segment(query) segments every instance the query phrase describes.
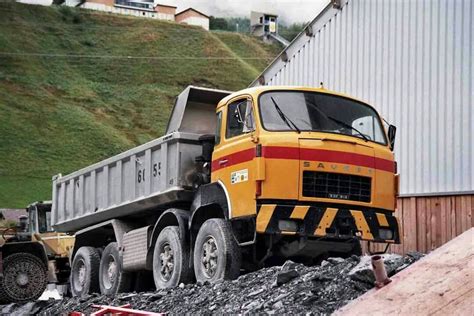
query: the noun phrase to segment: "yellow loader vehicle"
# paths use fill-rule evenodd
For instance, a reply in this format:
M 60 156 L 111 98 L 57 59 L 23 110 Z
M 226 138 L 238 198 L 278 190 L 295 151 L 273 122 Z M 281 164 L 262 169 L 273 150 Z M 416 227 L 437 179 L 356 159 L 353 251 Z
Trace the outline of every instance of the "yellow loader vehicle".
M 70 281 L 72 294 L 79 296 L 98 291 L 108 295 L 132 290 L 134 282 L 151 272 L 157 288 L 170 288 L 184 282 L 215 282 L 219 280 L 236 278 L 242 270 L 255 269 L 263 265 L 286 258 L 311 263 L 328 254 L 346 256 L 360 253 L 360 240 L 390 244 L 399 242 L 399 228 L 394 213 L 399 183 L 393 153 L 396 128 L 390 125 L 386 130 L 379 115 L 370 105 L 350 97 L 323 89 L 300 87 L 260 87 L 243 90 L 236 93 L 188 86 L 177 98 L 165 136 L 64 176 L 60 174 L 53 178 L 52 224 L 55 230 L 75 234 Z
M 35 202 L 27 207 L 28 216 L 21 218 L 18 227 L 3 230 L 2 235 L 3 243 L 0 247 L 0 303 L 18 303 L 36 300 L 45 290 L 48 283 L 67 284 L 70 270 L 68 255 L 74 244 L 74 237 L 61 233 L 53 232 L 51 228 L 51 202 Z

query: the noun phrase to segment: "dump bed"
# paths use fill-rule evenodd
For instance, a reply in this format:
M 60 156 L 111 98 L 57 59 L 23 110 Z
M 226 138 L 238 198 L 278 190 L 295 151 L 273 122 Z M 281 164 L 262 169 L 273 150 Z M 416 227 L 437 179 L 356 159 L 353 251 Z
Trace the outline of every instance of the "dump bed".
M 53 177 L 53 191 L 52 224 L 56 231 L 73 232 L 88 226 L 100 223 L 110 219 L 136 215 L 144 211 L 156 209 L 178 202 L 190 202 L 194 196 L 192 179 L 196 169 L 195 158 L 201 154 L 200 135 L 214 133 L 215 123 L 215 108 L 219 100 L 225 97 L 230 92 L 193 87 L 188 87 L 177 99 L 168 126 L 167 135 L 65 176 L 59 175 Z

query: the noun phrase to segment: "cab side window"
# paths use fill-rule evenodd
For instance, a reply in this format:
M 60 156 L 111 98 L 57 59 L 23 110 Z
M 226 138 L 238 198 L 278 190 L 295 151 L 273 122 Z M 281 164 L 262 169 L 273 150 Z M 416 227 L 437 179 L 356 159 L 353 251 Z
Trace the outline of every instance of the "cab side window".
M 253 116 L 252 105 L 251 101 L 247 99 L 238 100 L 229 104 L 227 111 L 227 119 L 226 138 L 230 138 L 244 134 L 255 130 L 255 125 Z

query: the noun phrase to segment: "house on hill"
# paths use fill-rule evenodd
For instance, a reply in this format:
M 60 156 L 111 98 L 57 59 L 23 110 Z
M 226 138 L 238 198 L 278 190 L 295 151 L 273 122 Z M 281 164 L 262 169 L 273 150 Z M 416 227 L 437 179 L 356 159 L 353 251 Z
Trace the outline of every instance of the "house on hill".
M 175 21 L 178 23 L 182 23 L 190 25 L 200 26 L 206 30 L 209 30 L 209 16 L 197 10 L 192 8 L 189 8 L 175 15 Z
M 278 34 L 278 15 L 272 13 L 268 13 L 258 12 L 252 11 L 250 18 L 251 29 L 250 31 L 251 35 L 259 37 L 263 39 L 263 41 L 271 43 L 276 41 L 284 45 L 285 47 L 289 45 L 289 42 Z
M 85 1 L 69 0 L 65 4 L 72 6 L 78 6 L 83 8 L 120 14 L 164 20 L 173 21 L 175 20 L 176 7 L 173 6 L 156 3 L 152 0 L 87 0 Z
M 0 208 L 0 220 L 3 221 L 10 221 L 17 222 L 21 216 L 27 216 L 27 213 L 25 208 L 19 209 L 12 209 Z
M 193 8 L 189 8 L 176 14 L 177 7 L 158 3 L 154 0 L 66 0 L 65 5 L 107 12 L 142 17 L 164 20 L 173 21 L 180 23 L 191 25 L 200 26 L 206 30 L 209 30 L 209 16 Z

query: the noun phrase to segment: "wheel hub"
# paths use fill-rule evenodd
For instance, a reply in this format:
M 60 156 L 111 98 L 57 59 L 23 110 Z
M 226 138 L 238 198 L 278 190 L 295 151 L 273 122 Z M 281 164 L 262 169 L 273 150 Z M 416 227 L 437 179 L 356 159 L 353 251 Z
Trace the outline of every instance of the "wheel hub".
M 207 236 L 202 248 L 202 258 L 201 262 L 204 274 L 208 278 L 212 278 L 215 274 L 217 269 L 218 255 L 218 250 L 216 240 L 211 236 Z
M 118 272 L 118 268 L 117 263 L 112 255 L 111 255 L 107 258 L 108 262 L 106 264 L 107 269 L 105 273 L 103 281 L 104 281 L 104 286 L 109 289 L 113 287 L 117 278 Z
M 173 273 L 174 267 L 174 254 L 172 249 L 169 243 L 165 243 L 162 247 L 160 253 L 160 257 L 161 265 L 160 274 L 162 278 L 166 281 L 170 280 L 171 277 Z
M 3 276 L 3 283 L 5 294 L 10 301 L 22 301 L 33 300 L 43 292 L 47 280 L 47 276 L 41 262 L 36 258 L 28 254 L 20 255 L 22 254 L 15 254 L 5 260 Z
M 85 265 L 81 262 L 82 263 L 80 267 L 79 266 L 78 275 L 78 280 L 81 286 L 83 286 L 85 282 L 86 278 L 86 269 Z
M 19 286 L 23 287 L 27 285 L 29 281 L 28 274 L 24 272 L 20 272 L 16 277 L 16 282 Z
M 109 280 L 112 282 L 114 281 L 116 277 L 117 267 L 116 262 L 112 259 L 109 263 L 108 269 L 107 272 Z

